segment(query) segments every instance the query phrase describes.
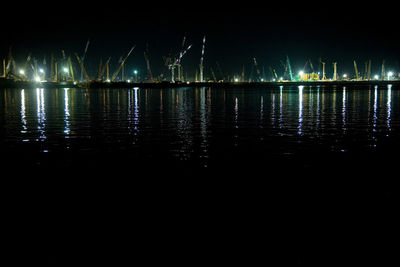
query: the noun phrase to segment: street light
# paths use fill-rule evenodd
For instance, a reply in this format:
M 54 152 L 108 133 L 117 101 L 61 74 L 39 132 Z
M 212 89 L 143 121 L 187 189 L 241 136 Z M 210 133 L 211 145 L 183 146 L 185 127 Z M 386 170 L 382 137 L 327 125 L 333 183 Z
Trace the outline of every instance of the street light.
M 63 70 L 65 73 L 68 73 L 68 68 L 64 67 Z
M 393 72 L 389 72 L 388 75 L 388 80 L 391 80 L 389 79 L 393 76 Z
M 22 75 L 25 75 L 25 71 L 22 69 L 18 72 Z
M 138 71 L 136 70 L 134 70 L 135 80 L 136 84 L 138 82 L 137 75 L 138 75 Z

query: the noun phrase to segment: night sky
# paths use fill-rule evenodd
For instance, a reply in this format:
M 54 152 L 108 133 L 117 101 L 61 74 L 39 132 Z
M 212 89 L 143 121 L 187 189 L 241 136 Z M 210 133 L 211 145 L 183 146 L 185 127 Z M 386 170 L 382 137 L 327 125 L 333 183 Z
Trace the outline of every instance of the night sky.
M 207 35 L 205 62 L 205 73 L 211 67 L 215 69 L 217 61 L 224 73 L 240 73 L 243 65 L 248 73 L 252 65 L 252 58 L 256 57 L 259 65 L 268 71 L 269 65 L 279 72 L 283 72 L 280 62 L 286 55 L 290 56 L 294 73 L 302 69 L 307 59 L 311 59 L 317 70 L 319 58 L 326 62 L 328 77 L 333 68 L 331 62 L 338 61 L 338 73 L 353 73 L 353 59 L 357 60 L 360 70 L 363 71 L 365 60 L 372 59 L 372 73 L 379 72 L 382 60 L 386 60 L 386 69 L 399 70 L 400 42 L 397 38 L 399 27 L 397 21 L 396 7 L 390 2 L 379 4 L 368 2 L 343 1 L 325 2 L 310 1 L 293 3 L 287 2 L 255 2 L 251 1 L 235 2 L 200 1 L 190 2 L 149 2 L 144 3 L 115 1 L 107 2 L 85 2 L 73 0 L 55 5 L 33 2 L 29 4 L 12 3 L 11 12 L 6 15 L 7 26 L 2 35 L 1 50 L 1 57 L 6 58 L 9 45 L 13 47 L 13 53 L 16 60 L 23 62 L 30 51 L 39 60 L 52 52 L 61 57 L 62 48 L 68 54 L 75 52 L 82 54 L 87 40 L 91 38 L 87 58 L 87 67 L 89 72 L 97 70 L 98 63 L 100 58 L 112 57 L 111 64 L 116 66 L 119 58 L 127 53 L 132 45 L 136 44 L 136 49 L 127 62 L 127 69 L 139 69 L 140 73 L 145 72 L 144 49 L 148 47 L 152 69 L 155 75 L 159 74 L 163 63 L 162 56 L 179 53 L 184 34 L 188 44 L 194 44 L 181 64 L 191 77 L 199 63 L 202 37 Z

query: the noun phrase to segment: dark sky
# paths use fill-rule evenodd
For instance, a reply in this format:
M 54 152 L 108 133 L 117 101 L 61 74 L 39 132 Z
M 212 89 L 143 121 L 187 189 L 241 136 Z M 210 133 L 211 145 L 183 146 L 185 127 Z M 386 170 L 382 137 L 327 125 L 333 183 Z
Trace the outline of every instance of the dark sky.
M 91 41 L 87 57 L 88 68 L 96 69 L 100 58 L 112 57 L 111 63 L 116 65 L 120 57 L 126 53 L 133 44 L 138 45 L 127 63 L 128 68 L 137 68 L 142 72 L 146 71 L 143 53 L 147 43 L 153 70 L 156 74 L 161 71 L 162 55 L 179 52 L 183 36 L 186 34 L 188 44 L 193 44 L 192 48 L 184 58 L 183 65 L 190 75 L 198 65 L 203 34 L 207 35 L 205 66 L 216 68 L 217 61 L 224 72 L 239 73 L 244 64 L 247 69 L 251 68 L 252 58 L 256 57 L 260 66 L 280 68 L 280 62 L 289 54 L 294 72 L 302 69 L 307 59 L 311 59 L 316 67 L 320 56 L 327 64 L 328 72 L 332 62 L 337 61 L 339 72 L 351 72 L 354 58 L 363 69 L 365 60 L 372 59 L 373 69 L 379 69 L 384 58 L 388 67 L 398 69 L 400 54 L 400 44 L 397 37 L 399 30 L 397 7 L 389 2 L 379 4 L 366 1 L 309 1 L 292 3 L 288 1 L 262 2 L 249 1 L 235 2 L 210 1 L 162 2 L 153 1 L 141 2 L 105 1 L 88 2 L 72 0 L 67 2 L 50 5 L 44 3 L 12 4 L 10 14 L 5 10 L 0 11 L 6 14 L 7 27 L 2 35 L 1 52 L 2 58 L 6 57 L 9 45 L 13 47 L 13 54 L 16 59 L 23 61 L 30 52 L 38 58 L 54 53 L 61 56 L 61 48 L 68 54 L 76 52 L 82 55 L 87 39 Z

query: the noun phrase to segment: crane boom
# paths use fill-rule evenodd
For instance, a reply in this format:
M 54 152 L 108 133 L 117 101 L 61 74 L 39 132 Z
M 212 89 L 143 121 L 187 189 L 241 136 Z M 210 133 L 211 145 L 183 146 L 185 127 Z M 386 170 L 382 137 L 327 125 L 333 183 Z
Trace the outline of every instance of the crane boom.
M 257 62 L 255 56 L 253 59 L 255 68 L 257 73 L 258 77 L 257 77 L 260 82 L 262 78 L 261 77 L 260 70 L 259 70 Z
M 353 61 L 354 65 L 356 77 L 356 80 L 359 80 L 359 75 L 356 62 L 355 60 Z
M 81 59 L 77 53 L 75 53 L 75 55 L 79 64 L 81 68 L 81 70 L 85 77 L 88 83 L 90 80 L 90 79 L 85 69 L 82 61 L 81 60 Z
M 97 79 L 98 80 L 100 80 L 104 74 L 104 73 L 106 70 L 108 66 L 109 62 L 111 58 L 110 56 L 102 67 L 101 71 L 100 71 L 98 76 Z
M 136 46 L 135 44 L 130 50 L 126 56 L 124 56 L 126 57 L 122 59 L 121 63 L 118 68 L 116 72 L 114 74 L 111 79 L 111 81 L 114 81 L 116 77 L 120 71 L 125 62 L 132 52 Z
M 29 53 L 29 54 L 22 69 L 25 70 L 26 70 L 26 69 L 28 65 L 31 60 L 31 53 Z
M 75 81 L 73 69 L 72 62 L 71 63 L 71 58 L 69 55 L 68 60 L 69 66 L 72 80 L 74 83 Z
M 293 79 L 293 75 L 291 65 L 289 59 L 289 58 L 290 57 L 286 56 L 287 61 L 287 65 L 289 73 L 289 77 L 292 82 Z
M 82 60 L 82 64 L 84 64 L 85 59 L 88 48 L 90 41 L 90 39 L 87 40 L 89 41 L 87 41 L 83 55 L 81 59 Z M 83 71 L 81 70 L 80 80 L 83 80 Z
M 145 50 L 144 55 L 144 56 L 146 63 L 147 70 L 150 77 L 150 80 L 153 82 L 154 81 L 152 73 L 150 66 L 149 58 Z

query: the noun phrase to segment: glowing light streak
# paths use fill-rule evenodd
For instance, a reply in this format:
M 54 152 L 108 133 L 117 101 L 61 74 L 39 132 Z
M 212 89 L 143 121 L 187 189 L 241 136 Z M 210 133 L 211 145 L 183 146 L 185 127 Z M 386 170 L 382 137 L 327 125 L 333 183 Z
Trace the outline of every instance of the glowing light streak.
M 45 130 L 45 123 L 46 119 L 45 108 L 44 95 L 44 91 L 43 87 L 42 89 L 37 88 L 36 90 L 37 102 L 37 110 L 38 126 L 37 128 L 40 135 L 40 139 L 46 139 Z
M 21 91 L 21 116 L 22 128 L 21 133 L 26 133 L 27 131 L 26 111 L 25 100 L 25 93 L 23 88 Z
M 299 86 L 299 113 L 298 120 L 299 118 L 298 134 L 301 135 L 302 135 L 303 117 L 303 90 L 304 86 Z
M 389 131 L 391 131 L 391 96 L 392 92 L 391 91 L 392 85 L 390 84 L 386 87 L 388 87 L 387 98 L 387 126 Z
M 65 88 L 64 91 L 64 122 L 65 124 L 64 133 L 67 135 L 64 137 L 68 138 L 70 133 L 70 124 L 69 120 L 70 116 L 69 105 L 69 101 L 68 88 Z

